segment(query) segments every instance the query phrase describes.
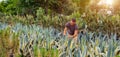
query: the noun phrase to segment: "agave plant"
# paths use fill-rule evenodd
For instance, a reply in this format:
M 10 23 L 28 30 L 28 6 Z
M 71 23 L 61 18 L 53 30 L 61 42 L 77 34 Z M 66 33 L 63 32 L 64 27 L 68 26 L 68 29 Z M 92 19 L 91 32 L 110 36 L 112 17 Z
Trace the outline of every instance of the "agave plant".
M 4 30 L 0 30 L 0 45 L 1 49 L 0 50 L 1 50 L 0 54 L 2 54 L 0 55 L 4 57 L 9 56 L 14 56 L 18 54 L 19 42 L 19 33 L 15 33 L 8 27 L 7 26 Z M 2 52 L 2 50 L 3 50 L 3 51 Z
M 34 25 L 36 24 L 30 25 L 23 25 L 19 23 L 15 25 L 11 26 L 10 26 L 6 24 L 2 25 L 2 23 L 0 23 L 0 46 L 2 49 L 0 49 L 1 50 L 3 49 L 4 53 L 0 52 L 0 56 L 5 56 L 6 53 L 4 52 L 9 52 L 9 54 L 16 56 L 22 55 L 21 56 L 38 57 L 70 57 L 84 57 L 88 56 L 93 57 L 102 57 L 100 56 L 107 57 L 112 57 L 119 56 L 120 44 L 120 39 L 115 39 L 117 38 L 117 34 L 115 34 L 111 33 L 111 35 L 102 33 L 103 32 L 96 33 L 98 32 L 88 32 L 86 29 L 86 32 L 82 33 L 83 32 L 79 33 L 77 47 L 73 44 L 72 39 L 67 39 L 67 36 L 63 36 L 62 33 L 54 28 L 50 27 L 51 28 L 45 28 L 40 26 Z M 12 47 L 11 49 L 7 49 L 7 47 Z M 8 43 L 11 43 L 11 45 L 8 45 Z M 18 53 L 18 49 L 19 51 L 21 53 Z M 14 53 L 13 51 L 14 49 Z M 13 44 L 14 43 L 16 44 Z

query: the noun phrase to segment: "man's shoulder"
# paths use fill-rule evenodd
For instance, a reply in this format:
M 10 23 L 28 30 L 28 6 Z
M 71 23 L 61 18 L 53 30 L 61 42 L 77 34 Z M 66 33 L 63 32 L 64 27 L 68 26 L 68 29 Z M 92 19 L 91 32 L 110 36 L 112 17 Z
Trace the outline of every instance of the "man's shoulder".
M 68 22 L 64 25 L 69 26 L 70 24 L 70 22 Z

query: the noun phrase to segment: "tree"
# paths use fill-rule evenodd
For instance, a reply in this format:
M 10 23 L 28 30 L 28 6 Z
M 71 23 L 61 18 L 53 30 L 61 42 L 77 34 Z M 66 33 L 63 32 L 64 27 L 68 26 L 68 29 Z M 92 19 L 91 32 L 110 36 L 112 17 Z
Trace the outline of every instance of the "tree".
M 84 13 L 82 12 L 86 11 L 86 9 L 90 4 L 91 0 L 72 0 L 74 4 L 75 3 L 79 9 L 77 10 L 81 12 L 79 13 Z
M 120 10 L 120 2 L 119 4 L 120 0 L 114 0 L 113 7 L 114 7 L 114 11 L 117 12 Z
M 0 5 L 1 9 L 0 7 L 0 11 L 5 13 L 8 14 L 22 14 L 23 15 L 30 14 L 34 15 L 35 14 L 37 9 L 40 7 L 43 7 L 41 8 L 45 9 L 45 13 L 48 14 L 49 9 L 50 10 L 57 13 L 63 13 L 67 11 L 69 11 L 69 6 L 71 6 L 69 2 L 69 0 L 7 0 L 0 3 Z
M 2 1 L 0 4 L 0 11 L 6 14 L 16 14 L 16 7 L 17 9 L 16 3 L 13 3 L 18 1 L 16 0 L 10 0 L 8 1 Z
M 91 10 L 99 11 L 101 7 L 97 4 L 101 1 L 99 0 L 91 0 L 91 2 L 89 6 Z

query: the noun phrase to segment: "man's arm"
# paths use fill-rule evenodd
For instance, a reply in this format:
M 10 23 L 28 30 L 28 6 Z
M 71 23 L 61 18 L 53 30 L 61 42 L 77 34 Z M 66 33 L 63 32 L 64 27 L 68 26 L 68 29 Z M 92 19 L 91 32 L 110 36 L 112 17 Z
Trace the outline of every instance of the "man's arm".
M 67 26 L 66 28 L 65 26 L 63 34 L 66 35 L 67 30 Z
M 78 26 L 76 24 L 74 33 L 73 37 L 79 36 L 78 35 Z
M 79 36 L 78 35 L 78 30 L 75 30 L 74 33 L 73 37 Z

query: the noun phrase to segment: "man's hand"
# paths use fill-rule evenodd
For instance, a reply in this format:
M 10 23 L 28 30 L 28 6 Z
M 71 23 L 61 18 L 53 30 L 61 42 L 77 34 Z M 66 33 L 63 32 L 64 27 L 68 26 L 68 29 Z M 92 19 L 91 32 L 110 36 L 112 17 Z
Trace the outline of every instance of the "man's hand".
M 67 27 L 65 27 L 64 30 L 63 35 L 65 36 L 66 35 Z
M 66 34 L 67 33 L 63 33 L 64 37 Z

